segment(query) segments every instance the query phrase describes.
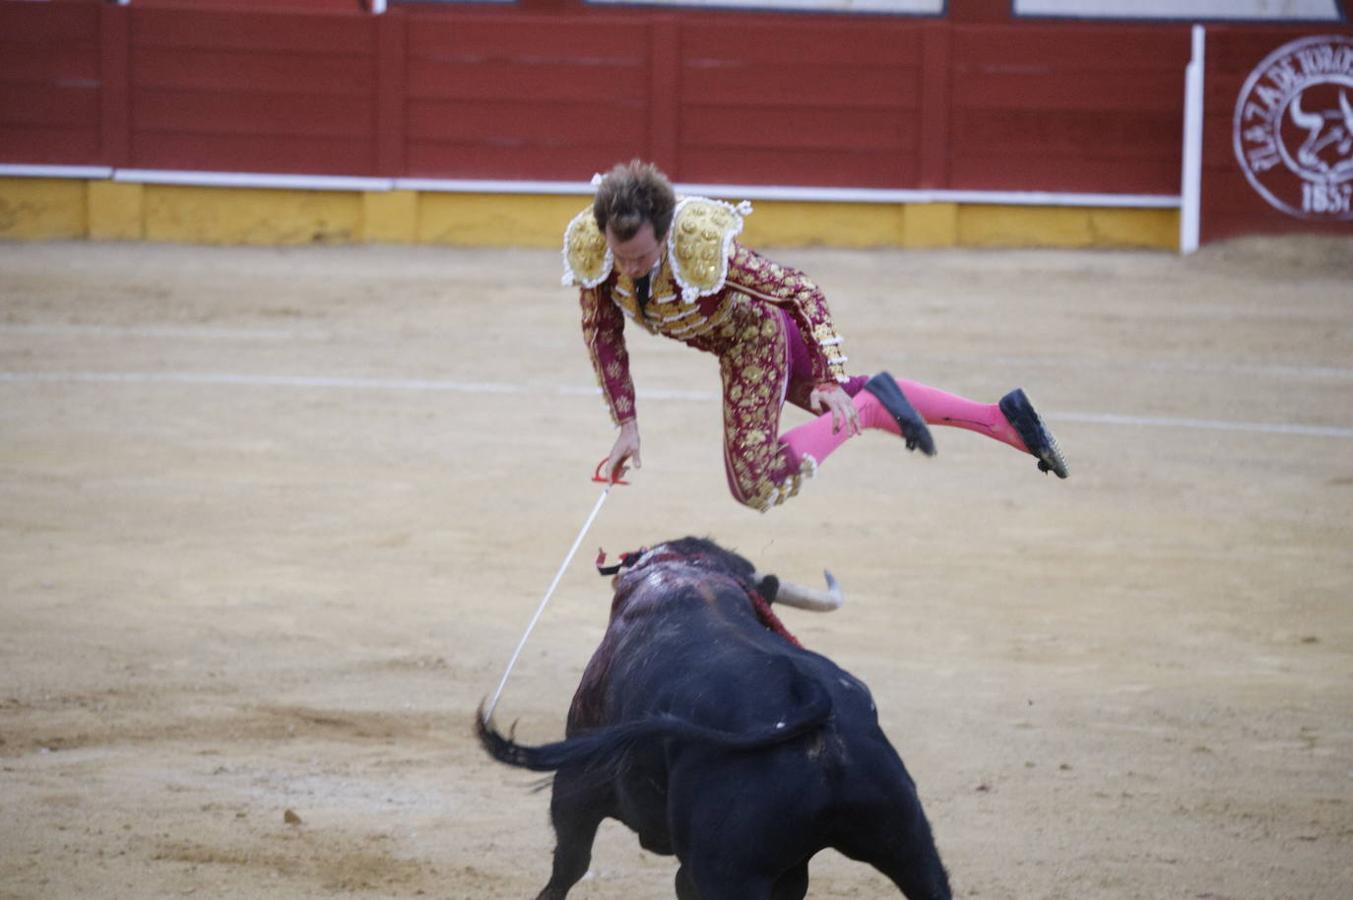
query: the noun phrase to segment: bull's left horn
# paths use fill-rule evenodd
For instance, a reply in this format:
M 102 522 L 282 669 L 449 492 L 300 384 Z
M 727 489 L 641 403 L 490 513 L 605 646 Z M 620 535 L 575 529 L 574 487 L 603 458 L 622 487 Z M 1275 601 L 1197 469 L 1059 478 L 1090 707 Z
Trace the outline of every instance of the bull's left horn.
M 812 611 L 825 612 L 840 608 L 845 600 L 838 582 L 830 572 L 823 570 L 827 586 L 825 590 L 813 589 L 781 579 L 775 601 L 788 606 Z

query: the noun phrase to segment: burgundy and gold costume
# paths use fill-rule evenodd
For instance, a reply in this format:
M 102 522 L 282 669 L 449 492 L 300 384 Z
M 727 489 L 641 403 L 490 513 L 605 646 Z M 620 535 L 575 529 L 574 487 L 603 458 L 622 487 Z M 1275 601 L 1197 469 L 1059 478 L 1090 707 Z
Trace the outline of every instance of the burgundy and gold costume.
M 641 306 L 633 280 L 617 270 L 590 207 L 578 214 L 566 228 L 564 246 L 565 284 L 580 286 L 583 334 L 604 397 L 617 426 L 636 417 L 635 396 L 623 330 L 627 317 L 650 333 L 669 337 L 719 357 L 723 385 L 724 455 L 730 489 L 738 501 L 763 511 L 797 493 L 802 479 L 813 475 L 817 464 L 810 455 L 797 458 L 779 439 L 780 412 L 786 400 L 806 409 L 814 385 L 837 381 L 853 396 L 865 379 L 847 379 L 841 345 L 821 290 L 801 272 L 766 259 L 736 242 L 750 208 L 697 197 L 679 199 L 661 260 L 650 277 L 648 301 Z

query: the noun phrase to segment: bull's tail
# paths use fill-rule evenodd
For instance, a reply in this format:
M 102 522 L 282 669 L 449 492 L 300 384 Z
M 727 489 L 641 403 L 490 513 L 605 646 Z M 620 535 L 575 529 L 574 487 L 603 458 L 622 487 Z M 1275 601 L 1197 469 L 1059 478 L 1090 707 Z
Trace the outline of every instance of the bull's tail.
M 807 680 L 812 694 L 793 720 L 781 720 L 760 728 L 737 732 L 729 732 L 703 726 L 670 714 L 659 714 L 646 718 L 602 727 L 556 742 L 538 746 L 528 746 L 516 743 L 511 734 L 504 736 L 491 723 L 484 720 L 482 703 L 476 719 L 476 733 L 483 747 L 493 758 L 508 765 L 538 771 L 554 771 L 567 766 L 591 766 L 604 763 L 612 764 L 636 746 L 653 740 L 680 739 L 736 750 L 756 750 L 780 744 L 820 728 L 832 714 L 831 695 L 815 681 Z

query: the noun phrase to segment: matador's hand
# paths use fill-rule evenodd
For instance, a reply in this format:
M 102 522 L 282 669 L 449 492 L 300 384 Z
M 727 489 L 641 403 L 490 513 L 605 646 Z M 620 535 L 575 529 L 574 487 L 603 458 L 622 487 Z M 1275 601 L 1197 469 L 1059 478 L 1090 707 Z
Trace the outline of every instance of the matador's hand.
M 809 406 L 814 412 L 820 415 L 828 411 L 832 414 L 833 433 L 839 432 L 843 426 L 847 428 L 848 434 L 857 435 L 862 433 L 858 411 L 840 384 L 827 383 L 816 386 L 809 395 Z
M 614 481 L 622 477 L 626 473 L 625 463 L 631 460 L 635 469 L 642 468 L 640 453 L 640 439 L 636 420 L 632 419 L 621 425 L 620 430 L 607 461 L 605 470 L 609 478 Z

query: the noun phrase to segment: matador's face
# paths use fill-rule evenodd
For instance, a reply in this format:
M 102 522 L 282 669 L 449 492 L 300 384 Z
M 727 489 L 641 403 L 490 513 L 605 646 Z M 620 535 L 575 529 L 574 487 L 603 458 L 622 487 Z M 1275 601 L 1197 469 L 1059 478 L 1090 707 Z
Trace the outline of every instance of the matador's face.
M 663 252 L 663 242 L 658 239 L 650 222 L 645 221 L 634 235 L 626 240 L 620 240 L 608 224 L 605 235 L 617 269 L 623 274 L 631 278 L 638 278 L 648 274 L 657 264 Z

